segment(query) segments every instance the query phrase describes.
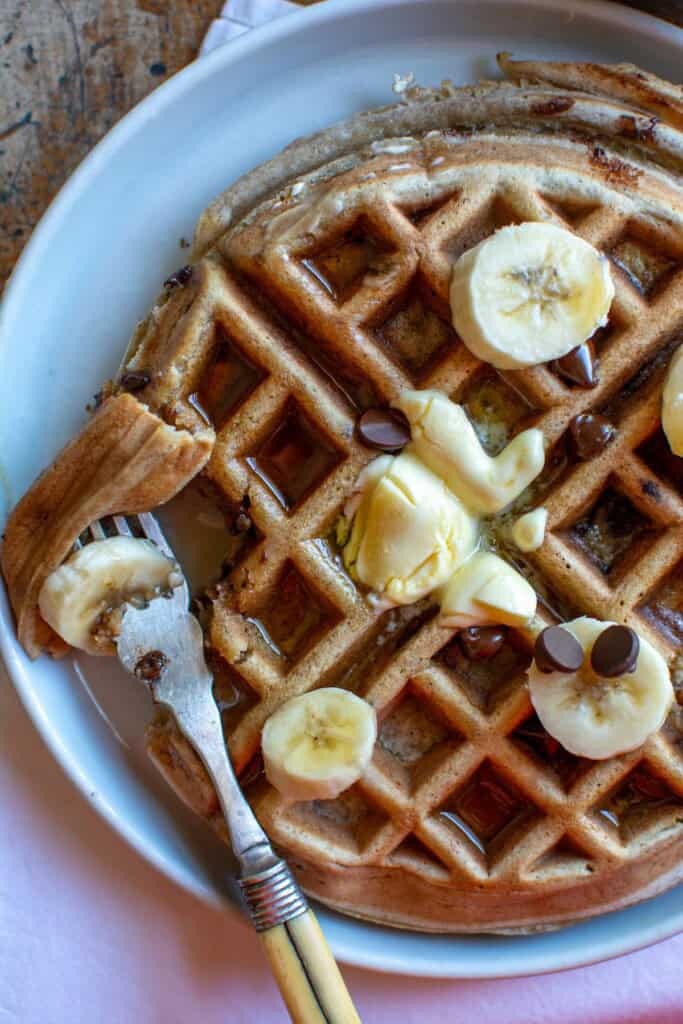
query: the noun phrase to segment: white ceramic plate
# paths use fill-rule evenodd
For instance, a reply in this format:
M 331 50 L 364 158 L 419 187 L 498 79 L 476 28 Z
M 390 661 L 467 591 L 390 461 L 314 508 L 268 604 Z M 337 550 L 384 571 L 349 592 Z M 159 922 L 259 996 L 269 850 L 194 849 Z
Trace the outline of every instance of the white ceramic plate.
M 5 512 L 84 420 L 84 407 L 101 381 L 115 370 L 133 324 L 148 308 L 165 276 L 185 260 L 178 239 L 191 236 L 195 219 L 205 204 L 240 174 L 275 153 L 290 140 L 364 108 L 388 102 L 392 72 L 413 71 L 424 84 L 451 77 L 460 84 L 495 73 L 494 54 L 504 48 L 520 55 L 559 59 L 633 60 L 675 81 L 680 74 L 683 32 L 612 3 L 571 0 L 525 2 L 491 0 L 333 0 L 246 35 L 188 67 L 133 110 L 87 158 L 59 195 L 33 235 L 7 289 L 0 327 L 0 485 Z M 143 754 L 143 730 L 152 708 L 140 686 L 108 660 L 83 658 L 56 664 L 44 658 L 31 665 L 17 645 L 5 596 L 1 594 L 0 646 L 24 704 L 59 762 L 90 802 L 146 857 L 187 888 L 212 902 L 224 898 L 225 854 L 215 839 L 171 795 Z M 544 972 L 600 960 L 650 944 L 683 929 L 683 886 L 643 906 L 545 936 L 514 938 L 426 936 L 365 925 L 322 910 L 321 920 L 338 958 L 353 964 L 402 973 L 448 977 L 491 977 Z

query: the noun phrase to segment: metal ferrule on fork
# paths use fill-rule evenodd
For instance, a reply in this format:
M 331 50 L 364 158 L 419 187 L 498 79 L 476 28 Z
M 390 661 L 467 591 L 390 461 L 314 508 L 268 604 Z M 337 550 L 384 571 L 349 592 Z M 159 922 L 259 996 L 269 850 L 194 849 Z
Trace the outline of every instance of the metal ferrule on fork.
M 281 860 L 272 866 L 258 873 L 237 880 L 251 919 L 257 931 L 264 931 L 282 924 L 305 913 L 309 908 L 305 898 L 286 863 Z

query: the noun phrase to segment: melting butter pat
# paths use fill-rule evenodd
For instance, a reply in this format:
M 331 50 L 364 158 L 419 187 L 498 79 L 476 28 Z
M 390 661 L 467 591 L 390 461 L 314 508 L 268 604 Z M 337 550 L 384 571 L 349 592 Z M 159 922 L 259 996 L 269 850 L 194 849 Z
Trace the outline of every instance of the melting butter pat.
M 476 625 L 502 624 L 516 627 L 523 626 L 531 620 L 536 612 L 537 598 L 535 592 L 528 582 L 512 567 L 492 552 L 481 551 L 474 553 L 464 565 L 455 573 L 442 590 L 440 601 L 441 605 L 441 623 L 448 628 L 464 628 Z
M 675 354 L 669 366 L 662 394 L 662 426 L 672 453 L 678 456 L 683 456 L 683 346 L 681 346 Z
M 413 603 L 443 584 L 474 550 L 478 541 L 478 524 L 461 502 L 432 471 L 409 451 L 396 457 L 382 456 L 369 465 L 360 476 L 353 496 L 347 506 L 346 515 L 354 515 L 351 533 L 343 552 L 344 562 L 351 575 L 390 603 L 402 605 Z
M 442 393 L 433 390 L 403 391 L 395 405 L 406 415 L 410 423 L 412 440 L 408 450 L 419 457 L 474 514 L 490 515 L 500 511 L 514 501 L 543 468 L 545 459 L 543 433 L 537 429 L 528 429 L 517 436 L 495 457 L 489 456 L 482 447 L 473 427 L 461 406 L 452 402 Z
M 514 524 L 512 528 L 512 538 L 517 547 L 523 552 L 528 552 L 536 550 L 541 547 L 544 538 L 548 516 L 547 509 L 539 507 L 521 516 Z

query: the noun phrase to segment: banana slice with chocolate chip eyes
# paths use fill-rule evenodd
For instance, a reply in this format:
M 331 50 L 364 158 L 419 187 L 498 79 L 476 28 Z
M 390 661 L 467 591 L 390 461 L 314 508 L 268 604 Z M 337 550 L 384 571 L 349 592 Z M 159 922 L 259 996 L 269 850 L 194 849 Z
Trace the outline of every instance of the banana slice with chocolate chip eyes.
M 543 726 L 565 749 L 578 756 L 600 760 L 636 749 L 661 728 L 674 700 L 674 693 L 667 665 L 661 655 L 644 639 L 631 630 L 587 617 L 582 617 L 550 629 L 569 632 L 583 650 L 583 659 L 574 658 L 576 645 L 570 642 L 561 643 L 561 637 L 552 637 L 545 643 L 544 632 L 537 638 L 535 656 L 529 671 L 528 684 L 532 703 Z

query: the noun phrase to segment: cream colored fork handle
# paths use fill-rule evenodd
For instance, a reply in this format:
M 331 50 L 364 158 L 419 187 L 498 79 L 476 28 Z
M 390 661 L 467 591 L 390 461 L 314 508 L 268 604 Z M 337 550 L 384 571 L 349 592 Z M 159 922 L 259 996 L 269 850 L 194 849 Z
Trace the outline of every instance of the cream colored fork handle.
M 133 674 L 142 656 L 151 651 L 163 651 L 167 661 L 158 680 L 152 684 L 153 698 L 173 711 L 179 729 L 199 754 L 216 789 L 240 869 L 238 881 L 250 917 L 263 941 L 279 986 L 291 1016 L 297 1024 L 356 1024 L 359 1020 L 329 947 L 288 865 L 276 855 L 237 783 L 224 739 L 219 711 L 212 695 L 212 677 L 204 660 L 202 630 L 197 620 L 175 601 L 151 601 L 146 609 L 130 609 L 124 616 L 117 649 L 121 662 Z
M 313 912 L 310 908 L 303 914 L 259 933 L 274 974 L 292 1021 L 296 1024 L 360 1024 L 360 1019 L 355 1009 L 341 974 Z

